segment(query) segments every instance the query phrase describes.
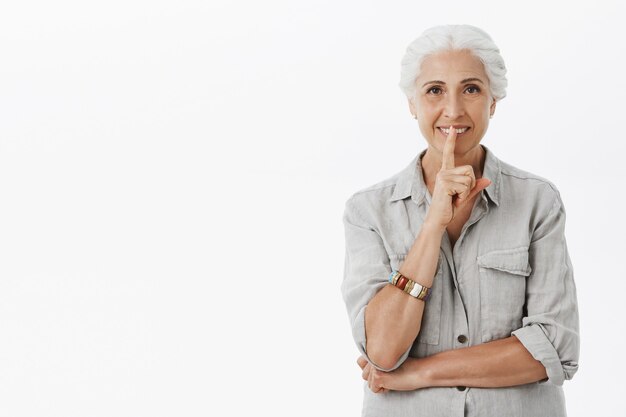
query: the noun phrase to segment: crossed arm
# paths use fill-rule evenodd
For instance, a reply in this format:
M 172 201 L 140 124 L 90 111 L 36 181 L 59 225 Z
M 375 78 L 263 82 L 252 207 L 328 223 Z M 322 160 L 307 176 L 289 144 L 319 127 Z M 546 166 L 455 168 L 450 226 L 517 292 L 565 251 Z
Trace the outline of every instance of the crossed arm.
M 359 331 L 357 339 L 363 341 L 362 353 L 367 352 L 369 359 L 361 355 L 357 362 L 363 371 L 362 375 L 374 393 L 389 390 L 411 390 L 428 387 L 446 386 L 495 387 L 513 386 L 530 383 L 548 378 L 545 366 L 533 356 L 515 335 L 475 346 L 445 351 L 425 358 L 406 357 L 400 366 L 396 365 L 404 354 L 408 356 L 408 350 L 420 329 L 421 318 L 424 306 L 422 300 L 417 300 L 388 285 L 384 287 L 372 298 L 363 302 L 367 304 L 363 329 L 359 325 L 355 326 Z M 442 231 L 423 226 L 410 252 L 400 268 L 405 276 L 427 276 L 430 280 L 421 284 L 431 287 Z M 377 254 L 383 257 L 381 245 L 368 244 L 367 235 L 375 232 L 346 224 L 354 229 L 353 234 L 360 237 L 352 247 L 357 247 L 356 252 L 364 258 L 376 259 Z M 421 273 L 412 273 L 419 267 L 428 269 Z M 361 271 L 355 268 L 354 276 L 361 276 Z M 399 320 L 409 316 L 413 320 Z M 346 285 L 345 289 L 357 287 Z M 366 264 L 367 271 L 372 265 Z
M 357 361 L 362 370 L 362 378 L 368 381 L 370 389 L 377 394 L 392 390 L 413 390 L 427 387 L 448 386 L 491 387 L 506 387 L 536 382 L 547 378 L 546 370 L 542 363 L 534 358 L 515 336 L 505 338 L 474 346 L 441 352 L 425 358 L 409 358 L 398 368 L 390 372 L 385 372 L 372 367 L 362 355 Z
M 388 285 L 380 290 L 369 302 L 365 311 L 365 331 L 369 336 L 364 347 L 368 357 L 362 356 L 357 361 L 362 370 L 363 379 L 367 380 L 373 392 L 383 392 L 387 390 L 412 390 L 426 387 L 447 386 L 498 387 L 521 385 L 549 378 L 545 366 L 532 355 L 516 336 L 505 338 L 474 346 L 446 351 L 424 358 L 407 357 L 400 366 L 396 365 L 403 353 L 407 354 L 419 330 L 424 305 L 424 301 L 414 299 Z M 427 276 L 429 280 L 421 284 L 431 287 L 441 238 L 443 231 L 426 226 L 422 227 L 409 254 L 401 266 L 401 271 L 406 276 Z M 368 247 L 378 249 L 381 245 L 372 245 Z M 400 320 L 404 317 L 411 317 L 411 320 Z M 360 239 L 361 244 L 368 239 Z
M 346 271 L 342 288 L 353 330 L 353 336 L 362 355 L 368 352 L 369 362 L 364 356 L 357 360 L 373 392 L 389 390 L 413 390 L 427 387 L 448 386 L 492 387 L 514 386 L 540 381 L 562 386 L 564 380 L 572 379 L 578 369 L 579 347 L 579 324 L 576 291 L 571 263 L 564 235 L 565 211 L 560 196 L 556 193 L 552 204 L 535 228 L 529 250 L 532 279 L 527 279 L 526 298 L 526 316 L 522 318 L 522 326 L 509 337 L 474 346 L 446 351 L 424 358 L 409 358 L 410 346 L 389 334 L 377 333 L 377 329 L 389 330 L 390 326 L 369 327 L 363 317 L 372 306 L 371 301 L 387 283 L 385 278 L 389 272 L 387 254 L 378 234 L 366 224 L 357 224 L 349 209 L 346 216 L 347 244 Z M 375 314 L 371 317 L 403 317 L 403 314 Z M 414 336 L 419 329 L 411 329 L 410 338 Z M 379 354 L 372 359 L 372 352 Z M 399 320 L 390 320 L 397 325 Z

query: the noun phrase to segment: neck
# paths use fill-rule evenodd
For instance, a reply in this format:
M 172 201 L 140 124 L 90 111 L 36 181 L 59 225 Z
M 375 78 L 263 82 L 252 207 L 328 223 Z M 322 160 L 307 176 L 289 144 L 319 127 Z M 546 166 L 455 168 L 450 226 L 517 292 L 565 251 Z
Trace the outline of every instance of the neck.
M 430 145 L 422 158 L 422 169 L 425 182 L 428 188 L 432 190 L 436 181 L 436 174 L 441 170 L 443 153 Z M 478 179 L 482 177 L 486 153 L 482 146 L 479 145 L 462 155 L 461 155 L 455 153 L 455 166 L 470 165 L 473 167 L 475 178 Z

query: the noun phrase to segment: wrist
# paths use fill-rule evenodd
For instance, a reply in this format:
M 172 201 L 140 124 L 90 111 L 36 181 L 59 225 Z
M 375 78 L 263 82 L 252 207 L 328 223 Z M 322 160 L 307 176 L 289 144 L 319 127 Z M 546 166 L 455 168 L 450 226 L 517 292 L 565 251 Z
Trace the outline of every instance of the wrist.
M 430 368 L 428 364 L 427 358 L 408 358 L 412 359 L 410 363 L 407 364 L 409 368 L 408 370 L 411 377 L 411 388 L 412 390 L 430 387 L 433 386 L 432 381 L 432 373 Z M 410 361 L 407 358 L 406 362 Z
M 422 225 L 421 229 L 429 233 L 438 234 L 443 235 L 446 229 L 446 226 L 444 225 L 437 224 L 433 222 L 426 219 Z
M 424 380 L 425 387 L 432 387 L 436 386 L 434 380 L 435 382 L 435 376 L 433 370 L 431 366 L 431 362 L 427 361 L 424 361 L 421 371 L 421 377 L 423 382 Z

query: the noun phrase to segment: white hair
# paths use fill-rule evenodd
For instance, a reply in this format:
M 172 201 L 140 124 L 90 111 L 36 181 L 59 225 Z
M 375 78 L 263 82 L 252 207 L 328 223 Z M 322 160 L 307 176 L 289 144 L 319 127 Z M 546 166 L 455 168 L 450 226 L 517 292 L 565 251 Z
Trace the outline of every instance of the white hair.
M 401 75 L 399 85 L 408 98 L 414 98 L 416 91 L 415 82 L 420 73 L 422 61 L 428 56 L 440 52 L 455 50 L 468 50 L 482 62 L 488 79 L 492 96 L 498 101 L 506 96 L 506 88 L 508 83 L 506 77 L 506 66 L 498 48 L 488 34 L 481 29 L 470 25 L 443 25 L 430 28 L 425 31 L 407 47 L 405 55 L 401 62 Z

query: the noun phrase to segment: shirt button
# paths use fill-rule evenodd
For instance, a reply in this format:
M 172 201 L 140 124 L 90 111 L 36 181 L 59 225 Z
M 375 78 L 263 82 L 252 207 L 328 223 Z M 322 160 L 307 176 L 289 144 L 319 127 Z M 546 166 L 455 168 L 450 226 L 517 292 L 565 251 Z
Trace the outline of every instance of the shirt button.
M 457 386 L 457 390 L 462 391 L 463 391 L 467 388 L 464 386 Z
M 462 335 L 458 336 L 457 340 L 461 343 L 463 343 L 467 342 L 467 337 L 465 335 Z

